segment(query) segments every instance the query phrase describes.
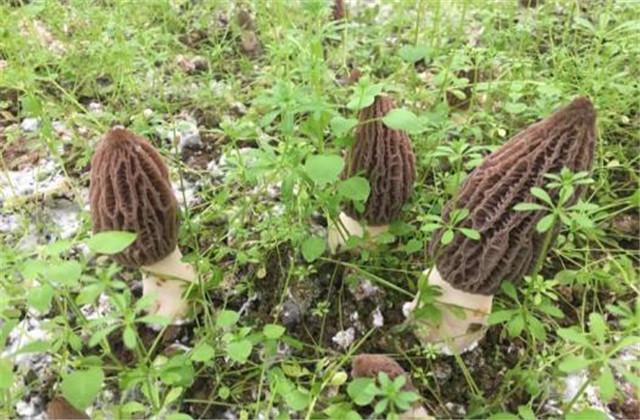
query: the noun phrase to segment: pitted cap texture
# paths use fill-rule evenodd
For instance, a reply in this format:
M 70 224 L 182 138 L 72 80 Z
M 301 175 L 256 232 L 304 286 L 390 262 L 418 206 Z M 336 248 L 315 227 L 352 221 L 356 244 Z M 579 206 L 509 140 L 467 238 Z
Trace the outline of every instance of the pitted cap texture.
M 535 226 L 546 213 L 538 211 L 519 212 L 512 209 L 517 203 L 537 201 L 530 193 L 531 187 L 542 187 L 549 181 L 542 176 L 547 173 L 558 173 L 564 166 L 574 172 L 590 170 L 593 162 L 596 135 L 595 124 L 596 113 L 589 99 L 581 97 L 545 119 L 528 127 L 486 158 L 484 162 L 467 177 L 456 197 L 445 206 L 443 213 L 444 220 L 448 220 L 451 211 L 455 208 L 469 210 L 469 216 L 460 226 L 480 231 L 481 240 L 472 240 L 459 233 L 455 235 L 453 241 L 443 248 L 440 244 L 442 230 L 436 232 L 430 244 L 430 252 L 443 279 L 456 288 L 469 293 L 488 295 L 494 294 L 504 280 L 518 282 L 531 271 L 542 248 L 543 236 L 536 231 Z M 585 189 L 577 187 L 568 205 L 574 204 Z M 551 198 L 556 199 L 554 191 L 549 191 Z
M 168 169 L 159 153 L 144 139 L 123 128 L 114 128 L 102 139 L 92 160 L 90 191 L 90 204 L 94 233 L 113 230 L 136 232 L 137 237 L 133 244 L 113 257 L 122 265 L 132 267 L 153 264 L 170 254 L 176 248 L 178 227 L 177 214 L 177 203 L 169 179 Z
M 348 215 L 355 219 L 363 218 L 371 225 L 387 225 L 398 217 L 404 204 L 411 195 L 415 178 L 415 159 L 412 149 L 411 142 L 406 132 L 389 128 L 380 120 L 395 107 L 392 99 L 380 95 L 375 98 L 374 103 L 361 111 L 359 116 L 360 124 L 355 133 L 355 142 L 347 158 L 348 163 L 343 174 L 344 179 L 358 174 L 368 179 L 371 189 L 363 214 L 359 215 L 351 204 L 345 210 Z
M 409 376 L 405 371 L 395 360 L 388 356 L 380 354 L 365 354 L 358 354 L 352 361 L 352 371 L 351 373 L 353 378 L 362 377 L 377 378 L 379 372 L 384 372 L 391 379 L 404 375 L 406 379 L 404 387 L 405 390 L 414 390 L 414 387 Z

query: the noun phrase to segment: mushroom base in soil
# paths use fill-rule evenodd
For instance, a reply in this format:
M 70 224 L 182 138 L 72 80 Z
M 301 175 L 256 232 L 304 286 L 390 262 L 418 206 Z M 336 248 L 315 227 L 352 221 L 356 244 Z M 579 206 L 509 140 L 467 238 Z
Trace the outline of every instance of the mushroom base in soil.
M 182 254 L 177 247 L 171 254 L 159 261 L 153 264 L 141 267 L 143 275 L 143 296 L 153 296 L 154 300 L 153 304 L 148 310 L 149 314 L 164 316 L 170 318 L 174 324 L 180 323 L 182 318 L 186 316 L 188 308 L 188 302 L 183 296 L 189 285 L 197 280 L 197 276 L 193 267 L 189 264 L 182 262 Z
M 329 224 L 327 238 L 328 236 L 328 245 L 332 253 L 336 252 L 341 248 L 345 246 L 350 236 L 362 238 L 366 236 L 373 238 L 388 231 L 390 225 L 368 226 L 364 226 L 354 219 L 342 211 L 339 215 L 337 223 L 330 222 Z
M 458 290 L 442 279 L 436 267 L 424 271 L 429 286 L 437 286 L 441 294 L 436 299 L 438 308 L 441 312 L 441 319 L 439 323 L 435 324 L 425 320 L 415 320 L 414 335 L 424 344 L 429 344 L 445 354 L 462 353 L 473 349 L 484 336 L 487 328 L 487 319 L 491 312 L 492 308 L 493 295 L 474 294 Z M 405 316 L 409 317 L 418 304 L 420 297 L 420 292 L 414 300 L 405 304 L 404 310 Z

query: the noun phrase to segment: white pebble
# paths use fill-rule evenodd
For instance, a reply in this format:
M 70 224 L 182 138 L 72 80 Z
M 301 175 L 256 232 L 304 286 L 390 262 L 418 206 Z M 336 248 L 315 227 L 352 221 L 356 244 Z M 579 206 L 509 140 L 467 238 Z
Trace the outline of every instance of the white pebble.
M 40 120 L 36 118 L 25 118 L 20 125 L 21 129 L 26 132 L 33 132 L 37 131 L 40 125 Z
M 350 327 L 346 330 L 342 330 L 337 333 L 332 337 L 332 341 L 342 349 L 347 349 L 353 342 L 355 338 L 355 329 L 352 327 Z

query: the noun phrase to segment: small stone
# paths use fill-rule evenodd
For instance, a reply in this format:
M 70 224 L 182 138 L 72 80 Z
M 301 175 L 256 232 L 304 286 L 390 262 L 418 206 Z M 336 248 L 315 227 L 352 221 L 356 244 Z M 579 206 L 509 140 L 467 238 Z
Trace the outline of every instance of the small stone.
M 379 307 L 376 307 L 376 308 L 372 315 L 372 323 L 375 328 L 379 328 L 383 326 L 384 324 L 384 318 L 381 312 Z
M 450 365 L 444 362 L 440 362 L 434 364 L 431 371 L 434 377 L 440 381 L 445 381 L 450 378 L 452 373 L 452 369 Z
M 99 102 L 98 102 L 93 101 L 89 103 L 88 108 L 90 112 L 95 113 L 99 113 L 103 112 L 103 105 Z
M 284 326 L 289 328 L 299 323 L 301 319 L 302 313 L 300 306 L 293 300 L 289 299 L 283 303 L 283 309 L 281 315 L 281 321 Z
M 235 102 L 231 105 L 230 109 L 234 112 L 240 116 L 242 116 L 246 114 L 247 110 L 246 106 L 241 102 Z
M 30 117 L 31 118 L 25 118 L 22 122 L 20 126 L 23 131 L 28 132 L 33 132 L 37 131 L 40 126 L 40 121 L 39 119 Z
M 245 31 L 241 36 L 241 44 L 242 50 L 246 53 L 250 55 L 254 55 L 260 52 L 260 46 L 258 38 L 255 32 L 251 31 Z
M 376 286 L 371 283 L 368 279 L 361 279 L 352 292 L 356 300 L 359 301 L 369 298 L 373 298 L 379 293 L 380 289 Z
M 342 330 L 337 333 L 332 337 L 332 341 L 339 347 L 346 350 L 353 342 L 355 339 L 355 329 L 352 327 L 350 327 L 346 330 Z

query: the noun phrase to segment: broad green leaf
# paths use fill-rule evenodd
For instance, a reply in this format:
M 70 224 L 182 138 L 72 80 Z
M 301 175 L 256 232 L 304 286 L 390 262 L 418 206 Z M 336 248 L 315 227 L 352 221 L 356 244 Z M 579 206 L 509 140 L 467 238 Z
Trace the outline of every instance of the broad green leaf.
M 38 287 L 36 287 L 28 291 L 28 295 L 27 300 L 30 306 L 37 310 L 43 314 L 49 312 L 51 306 L 51 302 L 54 295 L 54 289 L 48 284 L 43 284 Z
M 247 339 L 243 339 L 241 340 L 232 342 L 227 345 L 227 354 L 229 358 L 239 363 L 245 363 L 250 355 L 253 347 L 252 343 Z
M 218 315 L 216 319 L 216 326 L 220 328 L 224 328 L 232 326 L 236 324 L 240 316 L 237 312 L 229 310 L 222 310 Z
M 572 342 L 577 344 L 581 344 L 583 346 L 587 348 L 591 348 L 591 342 L 586 336 L 572 328 L 560 328 L 557 332 L 558 335 L 566 341 Z
M 601 411 L 595 409 L 587 408 L 578 412 L 568 413 L 565 418 L 567 420 L 607 420 L 610 418 L 606 414 Z
M 29 116 L 39 116 L 42 112 L 42 104 L 39 98 L 35 96 L 31 95 L 27 95 L 22 97 L 20 101 L 23 113 Z
M 443 234 L 441 238 L 441 241 L 442 245 L 447 245 L 452 242 L 453 238 L 454 238 L 454 234 L 453 230 L 449 229 L 447 229 Z
M 536 420 L 536 418 L 535 414 L 531 408 L 531 407 L 523 405 L 518 406 L 518 413 L 520 417 L 524 420 Z
M 13 367 L 12 363 L 8 360 L 4 359 L 0 359 L 0 390 L 7 390 L 13 385 L 14 381 Z
M 519 336 L 524 328 L 525 322 L 523 317 L 521 314 L 517 314 L 512 320 L 507 323 L 507 330 L 510 337 L 514 337 Z
M 489 417 L 489 420 L 519 420 L 518 416 L 515 415 L 510 413 L 504 412 L 499 412 L 501 413 L 496 413 Z
M 550 196 L 549 195 L 544 189 L 537 187 L 532 187 L 530 190 L 531 194 L 534 196 L 547 204 L 552 205 L 552 201 Z
M 399 55 L 403 60 L 413 64 L 421 60 L 426 59 L 430 55 L 430 51 L 428 47 L 424 46 L 404 45 L 399 49 Z
M 296 389 L 290 392 L 285 395 L 285 400 L 287 404 L 292 410 L 296 411 L 300 411 L 306 408 L 309 404 L 311 399 L 310 394 L 299 389 Z
M 82 288 L 82 289 L 76 298 L 76 303 L 79 305 L 84 305 L 94 303 L 96 300 L 105 289 L 106 288 L 105 284 L 101 283 L 92 283 Z
M 354 201 L 366 201 L 370 193 L 370 187 L 369 183 L 365 177 L 355 176 L 342 181 L 338 185 L 338 192 L 344 197 Z
M 47 270 L 47 274 L 48 278 L 63 285 L 72 286 L 76 285 L 82 273 L 82 265 L 77 261 L 71 260 L 69 261 L 61 261 L 56 263 L 52 263 Z
M 304 171 L 312 180 L 316 184 L 322 186 L 326 184 L 334 182 L 338 180 L 340 174 L 344 167 L 344 159 L 337 155 L 315 155 L 308 158 L 304 166 Z
M 501 284 L 501 290 L 508 296 L 513 300 L 517 300 L 517 292 L 515 286 L 510 282 L 506 281 Z
M 85 370 L 78 370 L 64 376 L 61 385 L 62 394 L 67 401 L 76 408 L 83 411 L 91 404 L 102 388 L 104 377 L 102 369 L 97 367 L 92 367 Z
M 470 239 L 475 240 L 480 240 L 481 237 L 479 232 L 475 229 L 463 228 L 458 229 L 461 231 L 463 235 Z
M 277 339 L 281 337 L 284 333 L 285 331 L 285 327 L 275 324 L 266 324 L 263 328 L 263 333 L 267 339 Z
M 374 407 L 374 413 L 379 414 L 383 413 L 387 408 L 389 401 L 387 398 L 381 399 L 383 400 L 378 401 Z
M 209 344 L 205 343 L 201 343 L 192 350 L 191 357 L 192 360 L 198 362 L 206 362 L 213 359 L 215 355 L 215 350 Z
M 137 342 L 136 332 L 134 330 L 131 326 L 128 325 L 124 327 L 123 334 L 123 341 L 125 345 L 128 349 L 132 349 L 136 348 Z
M 603 318 L 599 313 L 594 313 L 589 314 L 589 323 L 590 329 L 592 333 L 596 338 L 600 344 L 604 344 L 606 340 L 607 327 Z
M 543 210 L 546 208 L 545 207 L 539 204 L 535 203 L 520 203 L 516 205 L 512 208 L 516 211 L 530 211 Z
M 169 316 L 149 314 L 141 317 L 135 321 L 140 322 L 151 325 L 163 327 L 171 324 L 171 319 Z
M 525 111 L 526 109 L 526 105 L 521 103 L 515 103 L 509 102 L 504 105 L 504 108 L 508 113 L 513 114 L 519 114 Z
M 117 328 L 118 328 L 118 325 L 113 325 L 106 328 L 96 331 L 91 337 L 88 344 L 90 348 L 94 347 L 104 339 L 110 334 Z
M 302 244 L 302 252 L 304 259 L 308 262 L 313 262 L 323 254 L 326 248 L 326 242 L 321 237 L 313 236 L 306 239 Z
M 365 406 L 370 404 L 373 400 L 377 393 L 377 388 L 374 382 L 371 378 L 356 378 L 347 386 L 347 393 L 351 398 L 354 403 L 360 406 Z
M 193 418 L 189 415 L 185 413 L 170 413 L 164 418 L 167 420 L 193 420 Z
M 416 115 L 410 111 L 403 108 L 397 108 L 390 111 L 383 117 L 382 121 L 386 126 L 396 130 L 404 130 L 410 133 L 417 133 L 423 130 L 422 123 Z
M 517 311 L 511 310 L 500 310 L 502 311 L 497 311 L 490 314 L 487 321 L 489 325 L 494 325 L 502 323 L 507 321 L 511 319 Z
M 589 366 L 593 362 L 588 360 L 581 356 L 569 355 L 560 363 L 559 368 L 562 372 L 569 373 L 577 371 Z
M 528 328 L 532 335 L 537 339 L 541 341 L 546 341 L 546 336 L 547 338 L 546 332 L 544 326 L 538 319 L 533 316 L 529 315 L 527 318 Z
M 607 403 L 614 397 L 616 388 L 614 377 L 610 367 L 605 364 L 602 369 L 600 376 L 597 380 L 597 383 L 600 390 L 600 396 L 605 403 Z
M 555 221 L 555 215 L 553 214 L 549 214 L 545 216 L 537 223 L 536 228 L 536 230 L 541 233 L 543 233 L 549 230 L 553 225 Z
M 106 254 L 110 255 L 115 254 L 124 250 L 135 241 L 137 235 L 131 232 L 117 231 L 106 231 L 95 234 L 86 241 L 88 247 L 95 253 Z
M 345 118 L 341 116 L 337 116 L 332 118 L 330 122 L 331 129 L 333 134 L 337 137 L 342 137 L 346 135 L 358 124 L 358 120 L 354 118 Z
M 417 239 L 410 239 L 404 246 L 404 252 L 411 254 L 420 251 L 423 247 L 424 246 L 423 242 Z

